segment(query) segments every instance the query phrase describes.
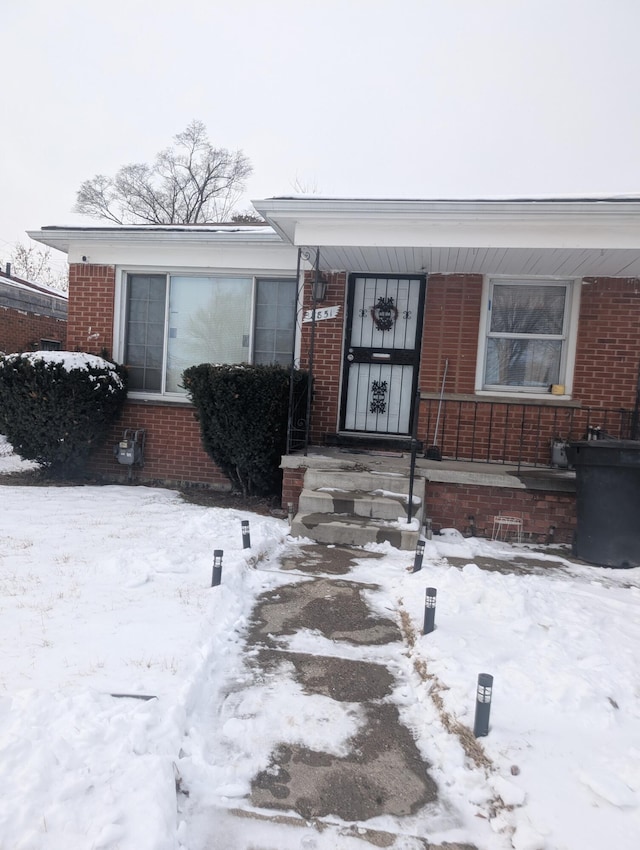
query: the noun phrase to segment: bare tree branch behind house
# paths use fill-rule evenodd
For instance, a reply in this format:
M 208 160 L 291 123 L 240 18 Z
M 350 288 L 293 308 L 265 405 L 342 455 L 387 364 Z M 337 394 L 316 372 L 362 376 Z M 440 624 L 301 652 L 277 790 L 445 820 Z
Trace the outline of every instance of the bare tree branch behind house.
M 117 224 L 194 224 L 227 221 L 240 198 L 247 178 L 252 172 L 251 164 L 243 152 L 214 147 L 209 140 L 205 124 L 194 119 L 185 130 L 174 137 L 174 144 L 158 154 L 153 164 L 137 163 L 122 166 L 113 178 L 99 175 L 83 183 L 77 193 L 75 211 L 95 218 L 104 219 Z

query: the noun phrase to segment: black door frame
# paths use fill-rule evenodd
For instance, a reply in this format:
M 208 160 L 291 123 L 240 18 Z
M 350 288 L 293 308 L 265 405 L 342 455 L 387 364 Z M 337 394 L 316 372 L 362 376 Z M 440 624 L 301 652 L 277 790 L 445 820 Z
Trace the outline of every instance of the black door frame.
M 348 275 L 347 288 L 347 305 L 342 356 L 342 382 L 340 398 L 339 431 L 351 434 L 362 434 L 375 433 L 381 441 L 387 436 L 391 439 L 398 436 L 410 436 L 413 432 L 414 405 L 413 403 L 418 387 L 426 295 L 427 275 L 423 273 L 415 274 L 368 273 L 353 272 Z M 352 363 L 381 363 L 370 355 L 376 348 L 350 347 L 354 308 L 355 278 L 399 280 L 418 280 L 420 284 L 418 303 L 418 315 L 416 325 L 415 349 L 384 349 L 385 353 L 391 353 L 392 357 L 384 362 L 393 365 L 414 365 L 412 382 L 408 432 L 368 432 L 345 428 L 346 407 L 348 388 L 348 376 L 349 368 Z M 347 359 L 347 352 L 353 359 Z

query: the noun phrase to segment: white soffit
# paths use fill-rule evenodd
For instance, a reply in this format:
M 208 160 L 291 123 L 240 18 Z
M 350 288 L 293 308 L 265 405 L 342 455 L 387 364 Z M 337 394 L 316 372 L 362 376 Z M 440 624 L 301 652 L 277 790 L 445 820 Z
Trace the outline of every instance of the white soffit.
M 283 237 L 300 246 L 320 246 L 322 268 L 389 273 L 492 273 L 499 274 L 636 276 L 640 274 L 640 200 L 456 201 L 407 201 L 307 198 L 255 200 L 254 206 Z

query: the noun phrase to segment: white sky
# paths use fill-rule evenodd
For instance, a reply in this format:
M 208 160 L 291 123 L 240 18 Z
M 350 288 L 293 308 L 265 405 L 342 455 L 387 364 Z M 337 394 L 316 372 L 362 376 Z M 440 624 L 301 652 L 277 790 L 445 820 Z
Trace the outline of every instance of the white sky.
M 97 173 L 111 175 L 124 163 L 148 161 L 195 117 L 205 122 L 215 145 L 244 149 L 255 169 L 247 190 L 247 199 L 293 192 L 295 179 L 327 196 L 448 197 L 638 192 L 639 188 L 640 114 L 638 108 L 640 5 L 636 0 L 315 0 L 114 0 L 100 4 L 77 0 L 5 0 L 2 13 L 0 163 L 0 257 L 27 230 L 50 224 L 89 223 L 71 213 L 79 184 Z

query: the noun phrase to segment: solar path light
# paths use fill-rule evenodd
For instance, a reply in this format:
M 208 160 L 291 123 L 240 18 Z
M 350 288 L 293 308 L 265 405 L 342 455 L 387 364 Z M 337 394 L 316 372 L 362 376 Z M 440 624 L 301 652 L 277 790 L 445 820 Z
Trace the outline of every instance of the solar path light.
M 475 715 L 474 726 L 474 735 L 476 738 L 488 735 L 493 683 L 493 675 L 480 673 L 478 677 Z
M 435 627 L 435 613 L 436 605 L 437 589 L 432 587 L 427 587 L 425 591 L 425 605 L 424 616 L 423 635 L 431 633 Z
M 247 520 L 242 520 L 241 523 L 242 535 L 243 549 L 251 548 L 249 521 Z
M 425 540 L 419 539 L 417 543 L 414 561 L 413 572 L 417 572 L 421 570 L 422 566 L 423 557 L 425 548 Z
M 222 561 L 223 555 L 223 550 L 214 550 L 214 554 L 212 576 L 212 587 L 219 586 L 221 583 Z

